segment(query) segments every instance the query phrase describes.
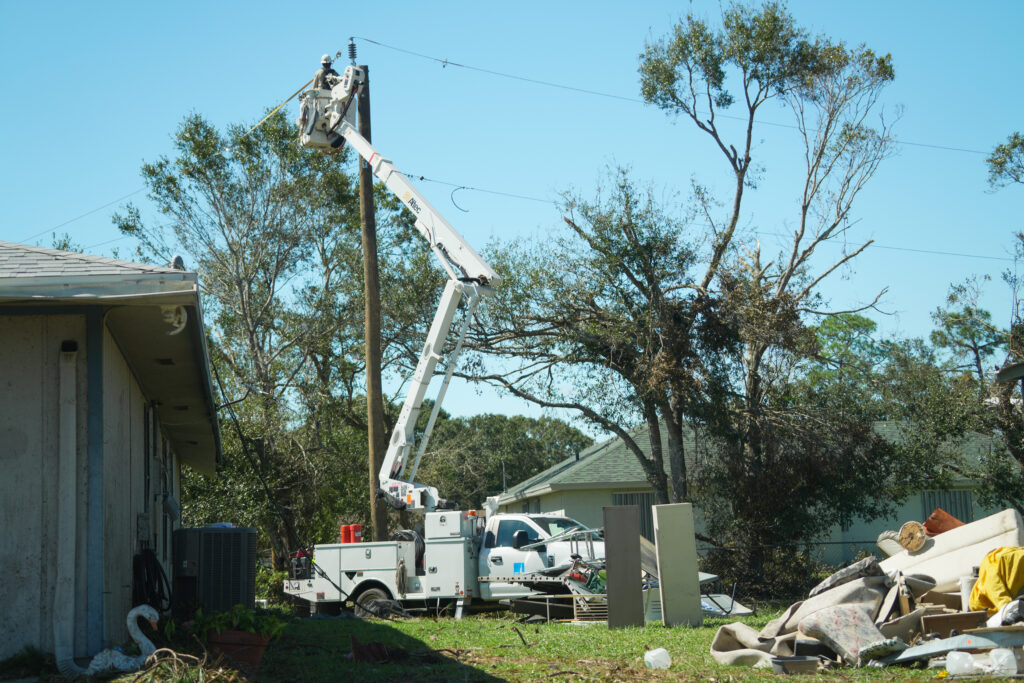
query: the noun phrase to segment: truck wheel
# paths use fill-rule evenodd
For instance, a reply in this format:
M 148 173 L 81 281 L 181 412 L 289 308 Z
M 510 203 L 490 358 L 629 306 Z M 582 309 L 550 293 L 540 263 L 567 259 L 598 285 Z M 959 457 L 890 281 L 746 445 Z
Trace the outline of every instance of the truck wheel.
M 372 602 L 378 600 L 391 600 L 390 596 L 384 589 L 376 587 L 372 587 L 367 589 L 358 595 L 355 601 L 354 612 L 356 616 L 364 618 L 373 616 L 377 616 L 377 611 L 375 611 L 371 605 Z

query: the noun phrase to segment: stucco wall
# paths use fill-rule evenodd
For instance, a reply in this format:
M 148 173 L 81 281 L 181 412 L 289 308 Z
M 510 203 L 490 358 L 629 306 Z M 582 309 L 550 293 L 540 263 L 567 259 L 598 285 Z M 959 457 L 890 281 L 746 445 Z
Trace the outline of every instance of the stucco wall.
M 58 548 L 55 479 L 59 460 L 58 373 L 61 344 L 63 340 L 78 340 L 77 373 L 78 536 L 85 538 L 86 388 L 85 319 L 79 315 L 43 316 L 0 316 L 0 473 L 0 566 L 4 567 L 4 581 L 0 582 L 0 660 L 30 646 L 53 651 L 53 592 L 58 558 L 76 557 L 74 548 Z M 76 586 L 81 619 L 84 625 L 85 584 L 80 581 Z M 79 545 L 76 566 L 84 575 L 84 544 Z
M 145 511 L 143 466 L 145 405 L 143 396 L 109 333 L 105 331 L 103 370 L 103 433 L 104 557 L 106 569 L 104 576 L 104 609 L 105 631 L 110 641 L 117 642 L 125 637 L 125 616 L 131 607 L 132 575 L 132 557 L 137 547 L 138 515 Z
M 88 652 L 88 568 L 89 356 L 86 315 L 0 315 L 0 473 L 0 566 L 5 567 L 5 581 L 0 582 L 0 661 L 29 646 L 53 652 L 54 595 L 58 559 L 73 558 L 75 579 L 75 656 L 87 656 Z M 132 558 L 145 540 L 170 571 L 170 534 L 176 524 L 164 517 L 162 495 L 169 492 L 179 499 L 177 461 L 161 437 L 160 425 L 113 339 L 104 330 L 102 360 L 102 427 L 103 645 L 116 644 L 128 639 L 124 618 L 131 606 Z M 59 370 L 61 342 L 77 341 L 76 375 L 77 479 L 75 494 L 76 543 L 74 548 L 59 547 L 57 514 L 59 449 Z
M 104 589 L 105 605 L 105 626 L 110 642 L 119 642 L 128 638 L 124 619 L 131 608 L 133 556 L 145 545 L 154 550 L 171 580 L 170 535 L 176 525 L 164 512 L 163 497 L 167 492 L 177 497 L 174 455 L 161 434 L 160 426 L 139 385 L 109 333 L 105 332 L 104 345 L 104 552 L 106 568 Z

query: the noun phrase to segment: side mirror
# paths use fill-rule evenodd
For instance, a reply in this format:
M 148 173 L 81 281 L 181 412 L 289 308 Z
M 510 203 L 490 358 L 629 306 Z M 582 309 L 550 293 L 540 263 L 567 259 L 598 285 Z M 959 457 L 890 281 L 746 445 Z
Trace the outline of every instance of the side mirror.
M 530 543 L 528 532 L 521 529 L 514 532 L 513 537 L 513 548 L 518 549 Z

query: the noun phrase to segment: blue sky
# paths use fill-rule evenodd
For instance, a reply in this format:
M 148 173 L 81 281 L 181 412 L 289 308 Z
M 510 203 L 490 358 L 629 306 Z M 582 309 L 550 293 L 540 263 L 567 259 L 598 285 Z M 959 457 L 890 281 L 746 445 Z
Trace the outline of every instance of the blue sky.
M 512 237 L 543 237 L 560 227 L 553 201 L 566 189 L 591 194 L 606 165 L 626 165 L 667 198 L 688 188 L 692 177 L 713 185 L 727 182 L 726 167 L 708 139 L 640 102 L 636 59 L 646 40 L 661 38 L 688 10 L 712 18 L 718 15 L 718 2 L 581 2 L 501 4 L 473 2 L 405 3 L 326 3 L 302 7 L 263 2 L 0 2 L 0 90 L 6 96 L 0 119 L 0 190 L 3 194 L 0 239 L 49 245 L 52 233 L 67 234 L 93 254 L 130 253 L 133 245 L 113 228 L 109 217 L 129 196 L 151 217 L 139 173 L 140 164 L 170 153 L 170 137 L 182 117 L 195 110 L 217 125 L 255 122 L 310 78 L 323 52 L 345 51 L 349 36 L 356 35 L 360 62 L 370 66 L 374 144 L 406 173 L 439 181 L 419 183 L 420 188 L 474 246 Z M 896 135 L 908 144 L 883 165 L 853 211 L 859 221 L 849 234 L 851 246 L 872 238 L 877 243 L 823 289 L 836 309 L 863 303 L 887 286 L 880 308 L 893 315 L 875 315 L 884 333 L 919 336 L 930 331 L 929 313 L 942 303 L 949 285 L 972 275 L 992 275 L 984 301 L 997 321 L 1006 321 L 1011 300 L 998 275 L 1012 266 L 1012 233 L 1022 229 L 1023 188 L 988 191 L 984 155 L 1013 130 L 1023 129 L 1019 44 L 1024 4 L 1013 2 L 804 2 L 788 5 L 799 23 L 810 31 L 893 54 L 897 77 L 885 95 L 886 108 L 903 107 Z M 762 126 L 758 145 L 766 177 L 747 207 L 744 224 L 769 252 L 779 247 L 795 216 L 795 130 Z M 517 403 L 463 389 L 450 392 L 446 407 L 459 414 L 520 411 Z M 418 55 L 577 89 L 556 88 L 441 63 Z M 769 106 L 763 118 L 782 125 L 792 122 L 787 110 Z

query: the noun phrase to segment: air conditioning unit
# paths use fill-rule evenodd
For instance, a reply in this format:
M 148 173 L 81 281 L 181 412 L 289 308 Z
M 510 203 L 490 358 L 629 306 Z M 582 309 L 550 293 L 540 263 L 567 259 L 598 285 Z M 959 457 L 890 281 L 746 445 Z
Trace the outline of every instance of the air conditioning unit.
M 255 599 L 256 553 L 257 533 L 256 528 L 197 528 L 176 530 L 173 535 L 173 585 L 174 613 L 179 616 L 188 616 L 197 608 L 202 608 L 204 612 L 226 611 L 238 603 L 252 609 Z

